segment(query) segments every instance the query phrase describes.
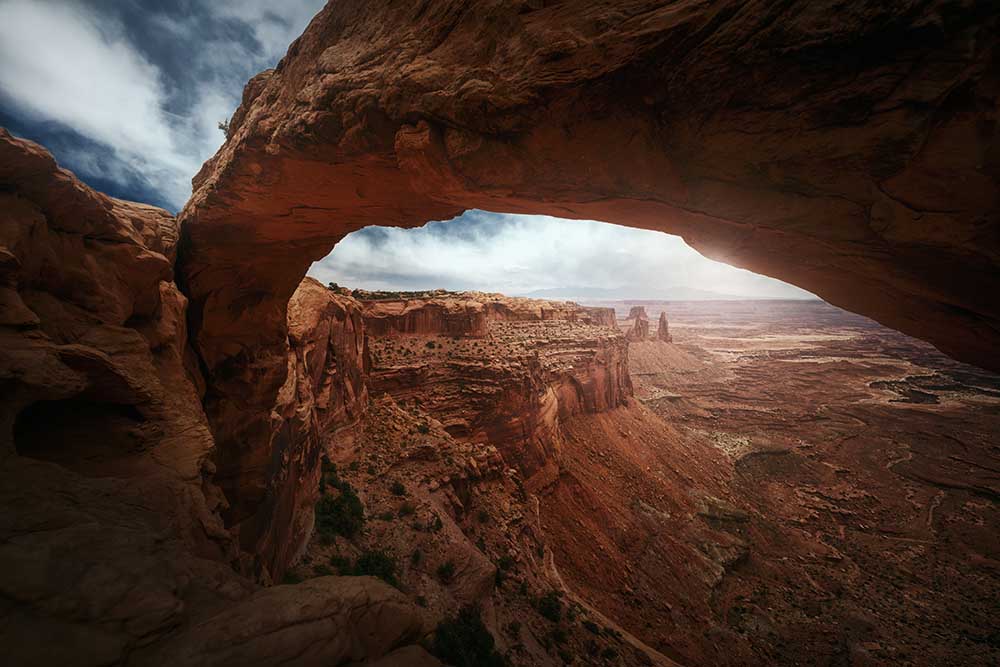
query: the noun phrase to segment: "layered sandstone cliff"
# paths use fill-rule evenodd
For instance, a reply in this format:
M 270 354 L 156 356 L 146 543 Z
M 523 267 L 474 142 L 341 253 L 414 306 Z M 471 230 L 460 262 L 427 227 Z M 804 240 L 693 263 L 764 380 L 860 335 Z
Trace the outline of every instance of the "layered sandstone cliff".
M 375 396 L 387 393 L 402 402 L 415 402 L 441 422 L 450 434 L 461 439 L 494 444 L 529 479 L 541 469 L 556 470 L 560 445 L 560 422 L 576 414 L 600 412 L 625 403 L 631 395 L 626 340 L 607 322 L 613 322 L 613 310 L 479 293 L 464 293 L 430 300 L 364 301 L 364 321 L 371 336 L 372 366 L 370 389 Z M 478 325 L 461 332 L 448 312 L 477 313 Z M 420 331 L 401 332 L 414 329 L 405 323 L 421 321 Z
M 113 664 L 174 665 L 276 664 L 294 659 L 330 664 L 376 658 L 419 638 L 426 632 L 418 609 L 390 586 L 370 579 L 326 577 L 302 585 L 263 589 L 243 572 L 265 582 L 301 550 L 310 531 L 315 475 L 307 490 L 317 428 L 352 424 L 365 401 L 362 324 L 357 306 L 318 287 L 320 298 L 289 314 L 293 351 L 286 387 L 271 414 L 276 446 L 265 463 L 245 450 L 239 467 L 270 466 L 275 471 L 253 530 L 223 521 L 228 507 L 248 501 L 236 493 L 224 497 L 213 480 L 217 451 L 202 406 L 203 383 L 186 335 L 186 300 L 173 280 L 178 224 L 165 210 L 102 196 L 59 167 L 43 148 L 0 131 L 0 478 L 0 599 L 0 640 L 8 664 L 93 666 Z M 264 535 L 241 550 L 237 538 Z

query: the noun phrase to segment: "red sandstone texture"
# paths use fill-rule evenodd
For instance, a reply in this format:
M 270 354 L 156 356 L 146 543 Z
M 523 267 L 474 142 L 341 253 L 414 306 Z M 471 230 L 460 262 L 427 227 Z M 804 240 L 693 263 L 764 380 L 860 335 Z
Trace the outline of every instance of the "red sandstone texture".
M 365 438 L 369 364 L 361 306 L 300 277 L 345 234 L 367 224 L 417 225 L 473 208 L 597 219 L 678 233 L 709 256 L 787 280 L 988 368 L 998 368 L 996 86 L 997 5 L 989 2 L 843 3 L 445 2 L 411 5 L 343 1 L 325 7 L 279 65 L 249 82 L 227 143 L 195 178 L 196 192 L 181 216 L 95 193 L 61 169 L 41 147 L 0 133 L 0 458 L 4 515 L 0 527 L 1 640 L 16 664 L 243 664 L 255 656 L 273 663 L 428 660 L 414 645 L 434 620 L 406 595 L 372 579 L 321 576 L 296 586 L 260 587 L 306 556 L 322 458 Z M 531 489 L 498 515 L 498 527 L 534 521 L 515 547 L 541 549 L 524 578 L 533 597 L 549 586 L 599 622 L 600 645 L 573 621 L 563 628 L 577 652 L 613 650 L 626 664 L 670 664 L 665 655 L 697 663 L 858 662 L 932 664 L 996 662 L 989 607 L 995 600 L 995 489 L 992 409 L 976 411 L 984 380 L 968 369 L 892 374 L 881 363 L 807 360 L 775 394 L 762 391 L 782 375 L 744 362 L 776 354 L 739 341 L 701 353 L 643 338 L 641 395 L 654 403 L 618 405 L 630 386 L 620 334 L 586 333 L 601 324 L 486 319 L 483 341 L 500 340 L 512 357 L 476 361 L 484 399 L 463 404 L 462 425 L 434 399 L 422 414 L 449 450 L 473 455 L 420 474 L 420 501 L 454 516 L 437 555 L 479 533 L 465 594 L 445 594 L 437 613 L 465 599 L 489 600 L 483 575 L 511 544 L 459 511 L 484 475 L 470 445 L 490 442 L 516 474 L 482 493 L 502 505 L 518 481 Z M 556 662 L 559 629 L 531 616 L 517 659 Z M 410 360 L 382 377 L 391 392 L 436 395 Z M 837 363 L 846 392 L 835 400 L 807 401 L 809 387 L 830 385 L 823 363 Z M 427 372 L 451 373 L 436 344 L 420 350 Z M 398 332 L 432 325 L 435 315 L 399 317 Z M 498 592 L 496 605 L 509 619 L 530 613 Z M 398 434 L 384 439 L 387 462 L 410 445 Z M 920 570 L 929 564 L 963 583 L 953 588 Z M 701 365 L 719 357 L 737 360 L 738 372 Z M 818 444 L 795 428 L 822 421 Z M 888 356 L 906 344 L 873 336 Z M 690 412 L 670 408 L 687 390 Z M 743 381 L 760 391 L 733 394 Z
M 184 234 L 179 264 L 191 308 L 192 339 L 209 387 L 204 406 L 220 452 L 219 482 L 231 497 L 254 497 L 275 484 L 273 470 L 241 467 L 242 452 L 261 461 L 273 447 L 271 412 L 287 376 L 286 305 L 307 268 L 349 232 L 369 224 L 413 226 L 475 208 L 601 220 L 676 233 L 709 256 L 787 280 L 836 303 L 933 342 L 956 357 L 998 369 L 996 186 L 995 132 L 997 7 L 995 3 L 890 5 L 872 0 L 844 8 L 838 2 L 675 4 L 598 1 L 559 4 L 483 1 L 387 6 L 349 0 L 324 7 L 278 67 L 249 82 L 226 144 L 195 178 L 195 193 L 180 217 Z M 245 545 L 268 533 L 267 518 L 237 504 L 231 518 L 246 523 Z
M 186 300 L 172 280 L 178 225 L 167 211 L 97 194 L 58 166 L 43 148 L 0 131 L 0 472 L 0 563 L 0 593 L 4 619 L 0 633 L 7 663 L 21 665 L 171 665 L 276 664 L 293 659 L 329 664 L 377 658 L 422 637 L 426 630 L 416 607 L 386 584 L 370 579 L 329 577 L 304 584 L 264 589 L 239 573 L 254 574 L 262 581 L 302 550 L 309 535 L 318 471 L 315 429 L 350 428 L 366 403 L 360 311 L 354 302 L 308 284 L 289 313 L 291 373 L 271 415 L 276 442 L 274 461 L 259 462 L 247 451 L 239 466 L 271 465 L 276 472 L 264 498 L 276 521 L 257 520 L 269 530 L 250 531 L 222 519 L 229 505 L 251 504 L 247 498 L 223 495 L 213 481 L 217 451 L 201 404 L 202 380 L 186 334 Z M 237 538 L 264 535 L 241 551 Z
M 560 482 L 540 494 L 545 532 L 567 584 L 657 649 L 684 664 L 755 665 L 785 664 L 988 665 L 999 658 L 991 634 L 997 586 L 997 457 L 995 449 L 1000 377 L 945 358 L 930 346 L 819 302 L 675 302 L 647 306 L 653 314 L 665 306 L 674 324 L 675 345 L 652 341 L 630 344 L 630 367 L 642 407 L 578 417 L 567 426 Z M 594 579 L 596 567 L 609 575 Z
M 567 302 L 551 302 L 469 292 L 427 299 L 373 300 L 363 301 L 364 319 L 371 336 L 372 364 L 369 388 L 374 395 L 388 394 L 400 401 L 416 400 L 456 438 L 496 445 L 531 484 L 534 474 L 551 471 L 561 443 L 560 422 L 578 413 L 603 411 L 627 402 L 632 390 L 628 372 L 627 343 L 614 326 L 614 311 L 609 308 L 590 308 Z M 476 326 L 456 326 L 473 321 Z
M 349 232 L 369 224 L 414 226 L 471 208 L 595 219 L 677 233 L 709 256 L 789 281 L 840 305 L 932 342 L 956 357 L 998 369 L 997 168 L 995 145 L 997 4 L 986 0 L 959 5 L 941 0 L 909 5 L 875 2 L 722 3 L 592 2 L 439 2 L 411 5 L 346 1 L 324 7 L 277 68 L 253 78 L 231 123 L 231 139 L 195 178 L 196 191 L 181 216 L 185 236 L 180 264 L 191 306 L 194 341 L 211 387 L 205 406 L 221 449 L 266 448 L 267 417 L 286 375 L 285 306 L 309 265 Z

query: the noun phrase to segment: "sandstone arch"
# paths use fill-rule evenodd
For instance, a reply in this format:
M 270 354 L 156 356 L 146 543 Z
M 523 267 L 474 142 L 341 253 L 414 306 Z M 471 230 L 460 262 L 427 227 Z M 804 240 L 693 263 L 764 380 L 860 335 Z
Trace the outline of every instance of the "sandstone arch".
M 208 382 L 206 409 L 216 435 L 220 480 L 236 503 L 230 521 L 247 522 L 244 543 L 269 539 L 275 499 L 270 479 L 284 448 L 273 401 L 287 374 L 285 304 L 309 265 L 349 232 L 369 224 L 412 226 L 474 208 L 595 219 L 676 233 L 709 256 L 799 285 L 832 302 L 932 342 L 957 358 L 998 370 L 1000 334 L 1000 236 L 998 232 L 997 35 L 999 7 L 994 2 L 795 2 L 507 1 L 391 3 L 342 0 L 323 9 L 277 68 L 251 79 L 231 126 L 231 139 L 195 178 L 196 192 L 184 211 L 179 273 L 190 302 L 192 337 Z

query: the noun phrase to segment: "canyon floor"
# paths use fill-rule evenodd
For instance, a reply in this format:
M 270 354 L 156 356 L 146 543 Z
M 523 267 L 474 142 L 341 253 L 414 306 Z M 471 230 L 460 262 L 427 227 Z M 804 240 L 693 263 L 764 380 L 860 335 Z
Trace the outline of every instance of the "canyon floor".
M 465 605 L 479 606 L 501 652 L 515 665 L 607 664 L 762 665 L 989 665 L 1000 659 L 996 614 L 1000 577 L 996 502 L 1000 494 L 1000 377 L 953 361 L 932 347 L 818 301 L 646 303 L 651 319 L 667 311 L 673 342 L 650 339 L 628 343 L 628 368 L 635 396 L 617 395 L 626 378 L 606 379 L 622 351 L 609 327 L 573 321 L 489 321 L 474 337 L 434 332 L 442 325 L 414 317 L 399 325 L 414 331 L 372 337 L 372 404 L 351 444 L 329 447 L 336 478 L 357 489 L 369 520 L 352 538 L 314 539 L 292 577 L 361 573 L 370 557 L 388 555 L 395 582 L 432 620 L 452 615 Z M 592 398 L 565 399 L 575 381 L 587 396 L 614 394 L 609 404 L 588 410 Z M 635 303 L 612 303 L 621 318 Z M 555 617 L 545 601 L 559 600 Z M 618 319 L 623 332 L 634 323 Z
M 667 303 L 674 346 L 652 341 L 630 344 L 630 366 L 637 399 L 685 436 L 709 441 L 725 456 L 727 483 L 740 510 L 734 530 L 746 544 L 746 552 L 729 567 L 712 594 L 712 605 L 729 629 L 746 637 L 755 655 L 777 664 L 856 664 L 987 665 L 1000 661 L 1000 627 L 997 620 L 1000 565 L 996 504 L 1000 494 L 1000 377 L 950 360 L 930 346 L 819 301 Z M 649 316 L 655 319 L 662 305 L 648 304 Z M 629 309 L 617 303 L 619 316 Z

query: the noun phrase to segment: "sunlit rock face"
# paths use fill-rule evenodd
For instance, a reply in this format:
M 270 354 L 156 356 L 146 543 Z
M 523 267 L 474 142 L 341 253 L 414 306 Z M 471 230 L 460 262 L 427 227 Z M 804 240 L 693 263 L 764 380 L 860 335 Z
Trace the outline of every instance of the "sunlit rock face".
M 388 394 L 400 403 L 415 403 L 440 422 L 449 434 L 462 440 L 496 445 L 508 463 L 517 466 L 531 487 L 557 472 L 562 444 L 561 424 L 574 415 L 599 413 L 625 404 L 632 395 L 626 340 L 614 325 L 614 309 L 585 307 L 569 302 L 554 302 L 464 291 L 423 298 L 383 298 L 363 301 L 364 321 L 371 340 L 372 370 L 369 382 L 372 395 Z M 456 327 L 456 322 L 476 322 L 476 326 Z
M 588 2 L 564 4 L 483 1 L 406 5 L 340 1 L 324 8 L 276 69 L 253 78 L 232 121 L 231 139 L 195 178 L 196 192 L 181 216 L 186 228 L 179 265 L 192 309 L 193 339 L 207 376 L 206 410 L 222 450 L 266 447 L 269 412 L 287 373 L 285 305 L 308 267 L 346 234 L 368 224 L 411 226 L 451 217 L 469 208 L 596 219 L 676 233 L 708 256 L 785 280 L 835 303 L 927 340 L 958 358 L 998 369 L 998 260 L 996 129 L 996 2 L 928 2 L 918 8 L 877 2 L 719 3 Z

